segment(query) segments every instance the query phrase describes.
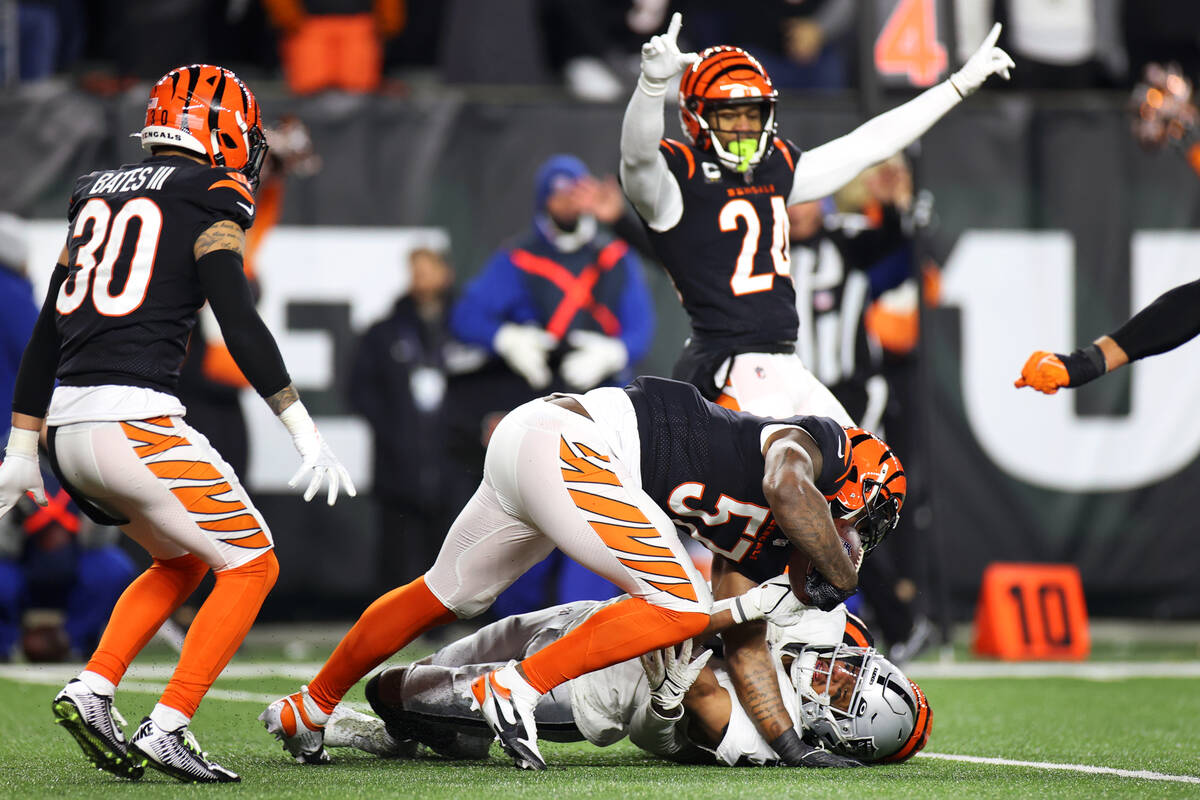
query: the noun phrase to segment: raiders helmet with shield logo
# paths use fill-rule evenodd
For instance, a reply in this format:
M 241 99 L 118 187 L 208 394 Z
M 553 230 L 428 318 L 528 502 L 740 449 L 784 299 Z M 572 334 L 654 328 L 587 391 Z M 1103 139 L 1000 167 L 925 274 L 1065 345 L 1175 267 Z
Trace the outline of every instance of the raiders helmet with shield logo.
M 898 668 L 872 648 L 843 645 L 811 646 L 792 644 L 783 647 L 784 655 L 794 656 L 787 669 L 799 695 L 800 712 L 805 738 L 810 744 L 823 746 L 833 752 L 868 763 L 893 763 L 907 760 L 924 747 L 931 732 L 932 711 L 921 689 Z

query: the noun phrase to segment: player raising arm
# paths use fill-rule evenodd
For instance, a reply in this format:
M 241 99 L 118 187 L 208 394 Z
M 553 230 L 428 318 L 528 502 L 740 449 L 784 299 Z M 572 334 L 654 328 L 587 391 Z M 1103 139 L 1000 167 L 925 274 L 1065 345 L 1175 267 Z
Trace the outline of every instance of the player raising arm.
M 80 508 L 101 524 L 115 524 L 150 553 L 154 563 L 124 591 L 86 668 L 55 697 L 52 711 L 95 766 L 126 778 L 139 779 L 146 763 L 184 782 L 229 782 L 240 778 L 202 752 L 188 726 L 201 700 L 244 639 L 279 572 L 271 532 L 234 473 L 203 436 L 187 425 L 175 388 L 198 309 L 208 300 L 239 368 L 288 429 L 303 462 L 290 485 L 310 476 L 304 499 L 309 500 L 325 485 L 330 506 L 341 488 L 353 497 L 355 489 L 300 401 L 272 336 L 255 309 L 242 267 L 245 232 L 254 222 L 253 186 L 266 151 L 256 98 L 230 70 L 198 63 L 170 71 L 152 89 L 140 142 L 152 155 L 140 162 L 80 177 L 68 205 L 69 233 L 17 377 L 13 400 L 13 427 L 0 471 L 0 516 L 27 490 L 45 505 L 37 459 L 39 433 L 45 425 L 52 467 Z M 192 593 L 210 568 L 216 583 L 190 626 L 176 670 L 158 703 L 127 743 L 112 697 L 130 663 L 164 621 Z
M 665 34 L 652 37 L 642 48 L 641 75 L 625 112 L 620 142 L 622 184 L 680 295 L 693 332 L 672 376 L 695 384 L 706 397 L 759 415 L 780 417 L 798 413 L 829 415 L 845 425 L 853 423 L 830 393 L 807 371 L 794 353 L 798 322 L 789 264 L 787 206 L 823 197 L 840 188 L 862 170 L 907 146 L 993 74 L 1007 75 L 1013 61 L 994 44 L 1001 28 L 997 24 L 977 52 L 951 78 L 841 137 L 807 152 L 776 135 L 776 90 L 759 62 L 739 47 L 713 46 L 700 54 L 680 52 L 677 42 L 682 17 L 675 13 Z M 668 82 L 682 71 L 678 103 L 688 143 L 664 139 L 663 105 Z

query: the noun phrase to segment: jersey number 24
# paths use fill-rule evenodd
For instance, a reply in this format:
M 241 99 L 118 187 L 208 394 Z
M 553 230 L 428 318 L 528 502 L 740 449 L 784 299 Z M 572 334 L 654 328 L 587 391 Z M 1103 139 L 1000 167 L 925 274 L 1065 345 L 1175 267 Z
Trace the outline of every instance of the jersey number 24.
M 772 290 L 776 274 L 786 277 L 790 276 L 789 236 L 789 221 L 783 196 L 775 195 L 770 198 L 772 235 L 770 249 L 773 271 L 755 274 L 754 269 L 758 254 L 763 224 L 755 207 L 749 200 L 738 198 L 728 201 L 721 209 L 718 216 L 719 229 L 723 232 L 735 232 L 744 221 L 745 229 L 741 247 L 730 283 L 733 294 L 737 296 Z

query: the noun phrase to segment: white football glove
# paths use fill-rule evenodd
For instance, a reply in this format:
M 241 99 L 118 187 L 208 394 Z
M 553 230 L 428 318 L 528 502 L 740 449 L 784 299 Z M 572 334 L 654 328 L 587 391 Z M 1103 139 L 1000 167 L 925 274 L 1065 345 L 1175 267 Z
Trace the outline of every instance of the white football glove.
M 625 345 L 620 339 L 585 330 L 577 330 L 567 334 L 567 341 L 573 348 L 563 359 L 560 370 L 563 379 L 570 387 L 580 391 L 586 391 L 595 387 L 603 380 L 625 368 L 628 363 L 628 352 Z
M 531 387 L 536 390 L 545 389 L 551 382 L 551 373 L 547 362 L 549 354 L 556 346 L 557 342 L 553 335 L 536 325 L 528 324 L 505 323 L 501 325 L 493 339 L 492 346 L 496 353 L 502 357 L 512 370 L 522 376 Z
M 280 421 L 286 426 L 301 457 L 302 464 L 288 483 L 288 487 L 296 487 L 305 475 L 311 472 L 311 478 L 303 496 L 306 502 L 311 500 L 317 493 L 324 481 L 327 485 L 327 505 L 334 506 L 341 487 L 350 498 L 356 496 L 356 490 L 348 472 L 335 456 L 321 435 L 302 403 L 298 399 L 279 414 Z
M 1009 70 L 1015 67 L 1013 60 L 1005 51 L 995 45 L 1002 28 L 1001 24 L 997 22 L 976 52 L 970 57 L 961 69 L 950 76 L 949 81 L 964 99 L 978 89 L 991 74 L 998 74 L 1007 80 L 1010 76 Z
M 659 95 L 665 93 L 667 82 L 701 58 L 695 53 L 682 53 L 678 47 L 677 39 L 682 23 L 682 15 L 676 12 L 671 19 L 666 33 L 654 36 L 641 47 L 641 75 L 638 83 L 646 94 Z
M 796 624 L 800 619 L 807 607 L 794 595 L 788 574 L 782 574 L 764 582 L 733 599 L 730 609 L 731 614 L 735 623 L 765 619 L 778 626 L 785 627 Z
M 674 718 L 676 709 L 681 709 L 684 695 L 695 681 L 712 655 L 712 651 L 704 648 L 692 659 L 693 644 L 690 638 L 678 645 L 648 652 L 639 658 L 647 676 L 652 707 L 665 718 Z
M 9 512 L 26 492 L 31 492 L 38 505 L 46 506 L 47 502 L 38 460 L 38 446 L 39 432 L 15 427 L 11 429 L 4 461 L 0 463 L 0 519 Z

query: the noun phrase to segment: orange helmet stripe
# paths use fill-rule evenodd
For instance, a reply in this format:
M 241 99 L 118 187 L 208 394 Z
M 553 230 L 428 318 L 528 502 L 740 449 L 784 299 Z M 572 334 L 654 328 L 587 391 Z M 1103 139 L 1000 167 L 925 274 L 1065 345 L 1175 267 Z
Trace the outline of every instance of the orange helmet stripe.
M 924 748 L 931 732 L 932 722 L 932 711 L 923 692 L 915 682 L 909 680 L 911 688 L 917 700 L 916 718 L 913 730 L 904 744 L 897 752 L 881 760 L 885 763 L 893 763 L 905 761 Z

